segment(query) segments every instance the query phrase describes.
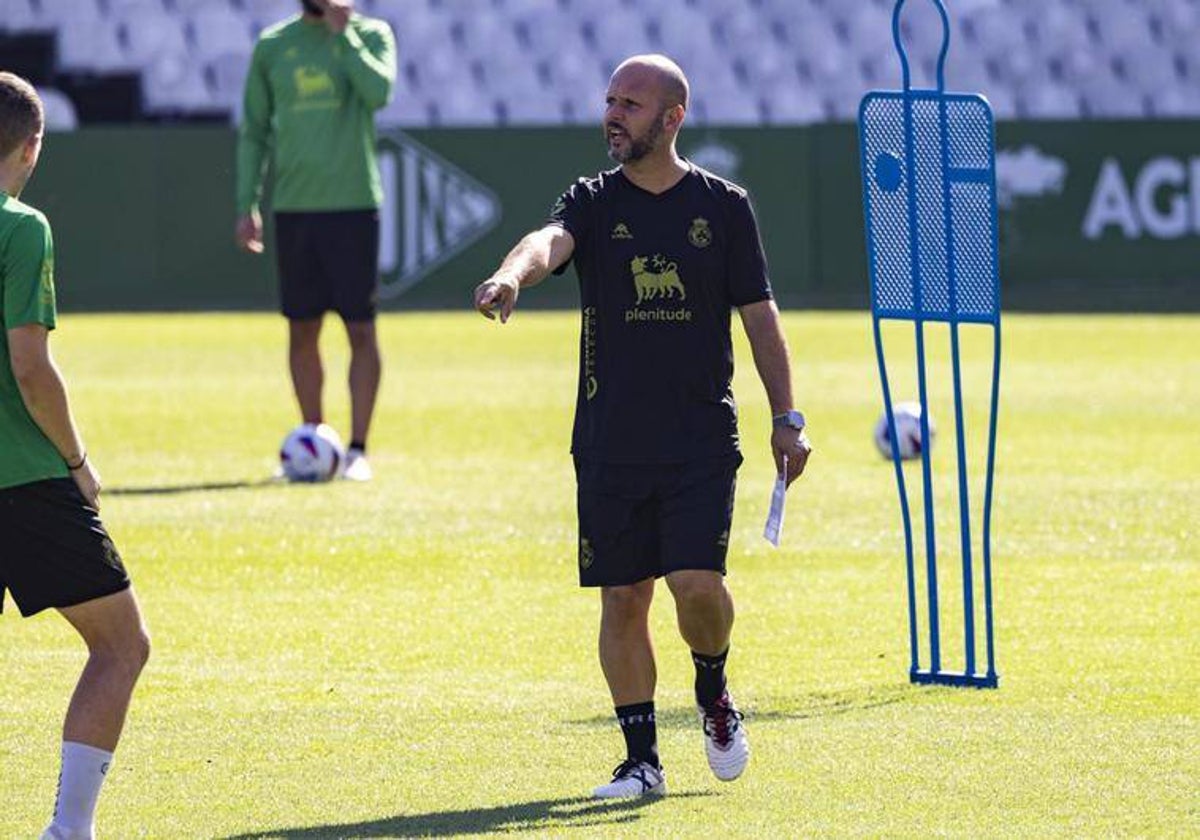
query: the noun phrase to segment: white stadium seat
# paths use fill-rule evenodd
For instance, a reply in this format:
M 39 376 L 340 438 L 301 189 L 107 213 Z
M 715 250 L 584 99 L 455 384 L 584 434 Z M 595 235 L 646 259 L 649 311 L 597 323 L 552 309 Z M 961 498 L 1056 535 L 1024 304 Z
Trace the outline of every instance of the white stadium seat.
M 239 15 L 230 13 L 230 9 L 210 8 L 199 8 L 187 18 L 187 31 L 189 32 L 194 54 L 197 59 L 204 61 L 219 55 L 234 53 L 249 57 L 253 46 L 253 39 L 249 22 Z
M 135 64 L 125 51 L 119 35 L 119 27 L 115 22 L 105 19 L 87 20 L 68 20 L 57 28 L 58 63 L 61 68 L 70 71 L 89 71 L 99 73 L 128 71 L 135 68 Z
M 300 11 L 299 4 L 290 0 L 243 0 L 244 7 L 252 28 L 256 32 L 289 18 L 296 16 Z
M 67 21 L 94 20 L 103 17 L 102 10 L 97 0 L 37 0 L 35 7 L 38 11 L 39 19 L 43 25 L 51 25 L 56 26 Z
M 213 102 L 218 107 L 226 108 L 234 117 L 234 122 L 240 122 L 245 79 L 248 71 L 248 59 L 242 52 L 215 55 L 208 60 L 206 67 L 206 76 L 211 86 Z
M 167 0 L 167 7 L 172 11 L 187 16 L 201 10 L 217 11 L 232 15 L 241 15 L 241 7 L 238 0 Z
M 423 96 L 407 92 L 399 91 L 378 115 L 377 122 L 381 127 L 420 127 L 429 125 L 431 120 L 431 113 L 429 104 Z
M 1022 92 L 1019 108 L 1021 116 L 1034 119 L 1076 118 L 1081 115 L 1081 104 L 1079 95 L 1073 87 L 1055 83 L 1037 84 Z
M 213 108 L 216 104 L 206 82 L 201 68 L 186 57 L 178 54 L 163 53 L 147 66 L 142 76 L 142 87 L 144 102 L 150 111 L 203 110 Z
M 773 91 L 784 86 L 799 84 L 798 63 L 794 51 L 789 48 L 778 46 L 768 46 L 764 44 L 762 49 L 756 50 L 742 57 L 738 65 L 751 89 L 758 92 Z
M 1161 118 L 1178 118 L 1189 117 L 1194 118 L 1200 114 L 1200 91 L 1193 85 L 1183 85 L 1162 90 L 1149 94 L 1150 115 Z
M 182 61 L 186 59 L 189 52 L 182 20 L 169 14 L 138 13 L 121 21 L 121 30 L 127 54 L 138 65 L 148 67 L 159 59 L 165 57 L 177 58 Z
M 57 89 L 38 86 L 37 91 L 43 103 L 45 124 L 47 130 L 56 132 L 71 131 L 75 130 L 79 123 L 77 113 L 73 103 L 67 95 Z
M 435 115 L 434 125 L 449 126 L 473 127 L 492 125 L 498 121 L 498 112 L 496 100 L 475 90 L 469 86 L 458 86 L 448 89 L 443 95 L 431 100 L 432 111 Z
M 105 0 L 104 9 L 110 15 L 122 18 L 140 14 L 162 15 L 171 12 L 162 0 Z
M 1142 92 L 1134 86 L 1106 73 L 1099 73 L 1081 84 L 1084 115 L 1089 117 L 1105 119 L 1110 118 L 1132 118 L 1144 115 L 1146 98 Z
M 819 97 L 815 95 L 811 88 L 792 85 L 770 90 L 764 94 L 762 101 L 768 124 L 781 125 L 819 123 L 826 119 L 826 111 Z
M 12 32 L 16 33 L 34 31 L 47 28 L 54 28 L 44 26 L 39 16 L 29 0 L 0 0 L 0 32 Z
M 497 52 L 493 54 L 483 56 L 474 63 L 473 69 L 477 75 L 480 88 L 500 97 L 513 97 L 525 99 L 537 99 L 543 95 L 543 85 L 539 77 L 536 66 L 516 53 L 505 54 Z

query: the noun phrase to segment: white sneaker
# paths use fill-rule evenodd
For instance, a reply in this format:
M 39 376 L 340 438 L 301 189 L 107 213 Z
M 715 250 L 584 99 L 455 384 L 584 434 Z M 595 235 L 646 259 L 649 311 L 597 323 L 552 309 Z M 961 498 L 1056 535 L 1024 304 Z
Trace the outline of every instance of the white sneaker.
M 347 480 L 362 482 L 373 480 L 373 471 L 370 464 L 365 455 L 359 450 L 352 449 L 347 452 L 346 465 L 342 473 L 342 477 Z
M 737 779 L 745 769 L 750 756 L 750 750 L 745 730 L 742 724 L 744 716 L 736 707 L 730 694 L 727 690 L 712 707 L 698 709 L 704 734 L 707 759 L 712 772 L 720 781 L 731 781 Z
M 614 798 L 634 798 L 644 796 L 662 796 L 666 794 L 665 772 L 661 768 L 656 768 L 647 762 L 627 759 L 613 771 L 613 781 L 594 789 L 592 797 L 601 799 Z

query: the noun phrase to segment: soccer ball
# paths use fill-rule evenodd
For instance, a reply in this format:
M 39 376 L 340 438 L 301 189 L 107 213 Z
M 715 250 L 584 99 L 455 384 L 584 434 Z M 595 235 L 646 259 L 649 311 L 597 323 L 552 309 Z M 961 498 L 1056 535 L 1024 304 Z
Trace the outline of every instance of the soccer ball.
M 280 449 L 280 460 L 283 473 L 289 480 L 296 482 L 324 482 L 336 477 L 344 466 L 345 453 L 340 437 L 331 426 L 323 424 L 304 424 L 291 431 L 285 438 Z
M 923 449 L 921 431 L 921 405 L 917 402 L 901 402 L 893 405 L 893 411 L 900 459 L 907 460 L 919 457 Z M 887 414 L 883 412 L 875 425 L 873 437 L 876 448 L 887 459 L 893 458 L 888 429 Z M 930 448 L 936 437 L 936 431 L 932 416 L 929 420 Z

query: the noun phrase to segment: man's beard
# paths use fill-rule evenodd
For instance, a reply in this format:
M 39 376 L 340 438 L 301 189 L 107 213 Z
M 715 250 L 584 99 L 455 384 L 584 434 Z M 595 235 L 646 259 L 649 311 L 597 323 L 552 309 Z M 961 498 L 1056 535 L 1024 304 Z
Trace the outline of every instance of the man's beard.
M 641 160 L 654 150 L 663 132 L 662 118 L 665 113 L 665 109 L 656 116 L 652 124 L 640 138 L 629 135 L 629 142 L 627 151 L 619 152 L 609 143 L 608 153 L 610 158 L 619 163 L 623 164 Z
M 313 0 L 301 0 L 301 4 L 305 12 L 320 17 L 324 15 L 324 9 L 316 4 Z

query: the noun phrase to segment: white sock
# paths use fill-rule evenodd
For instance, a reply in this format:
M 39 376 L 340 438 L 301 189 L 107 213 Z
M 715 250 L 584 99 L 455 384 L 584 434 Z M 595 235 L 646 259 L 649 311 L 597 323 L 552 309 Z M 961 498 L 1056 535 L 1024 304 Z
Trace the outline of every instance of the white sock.
M 62 759 L 57 800 L 50 833 L 66 840 L 91 840 L 94 833 L 94 813 L 101 786 L 112 762 L 113 753 L 80 743 L 64 741 L 62 745 Z

